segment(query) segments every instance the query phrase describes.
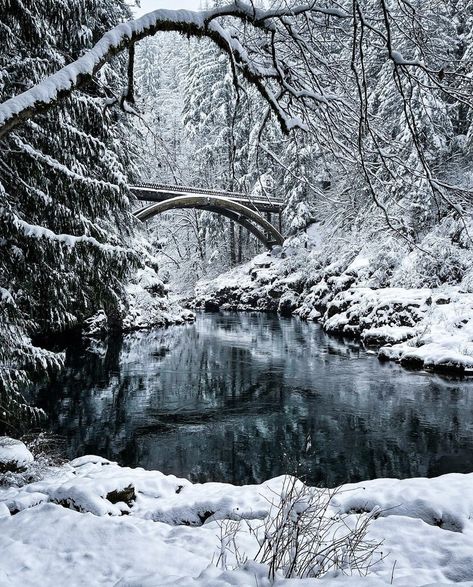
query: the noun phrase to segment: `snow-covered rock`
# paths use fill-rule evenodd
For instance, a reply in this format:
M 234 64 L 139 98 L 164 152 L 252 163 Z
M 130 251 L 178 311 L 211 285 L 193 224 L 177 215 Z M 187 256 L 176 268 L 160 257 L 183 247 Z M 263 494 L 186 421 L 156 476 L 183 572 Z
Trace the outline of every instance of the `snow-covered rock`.
M 15 472 L 23 470 L 34 461 L 34 457 L 23 442 L 7 437 L 0 437 L 0 473 L 8 471 Z
M 195 319 L 195 314 L 189 310 L 183 308 L 168 297 L 167 287 L 160 278 L 153 267 L 146 266 L 138 271 L 126 288 L 128 305 L 123 322 L 123 329 L 127 331 L 174 324 L 182 324 Z
M 124 331 L 130 331 L 167 326 L 173 324 L 182 324 L 195 320 L 195 314 L 191 310 L 183 308 L 177 303 L 170 299 L 165 285 L 152 267 L 146 266 L 142 269 L 138 270 L 126 287 L 126 307 L 122 308 L 123 316 L 121 326 Z M 100 337 L 108 332 L 109 326 L 107 317 L 104 311 L 100 311 L 87 320 L 85 326 L 85 335 L 92 337 Z
M 435 371 L 453 372 L 462 374 L 473 373 L 473 294 L 465 293 L 454 287 L 450 287 L 441 292 L 432 291 L 432 304 L 416 326 L 414 335 L 409 339 L 399 339 L 396 344 L 381 347 L 379 354 L 380 359 L 395 360 L 408 367 L 423 368 Z
M 194 304 L 197 308 L 213 311 L 220 309 L 229 310 L 247 310 L 256 309 L 260 311 L 277 311 L 281 297 L 290 287 L 289 283 L 283 284 L 274 284 L 280 275 L 282 259 L 264 252 L 248 262 L 220 275 L 216 278 L 211 280 L 201 280 L 196 286 Z

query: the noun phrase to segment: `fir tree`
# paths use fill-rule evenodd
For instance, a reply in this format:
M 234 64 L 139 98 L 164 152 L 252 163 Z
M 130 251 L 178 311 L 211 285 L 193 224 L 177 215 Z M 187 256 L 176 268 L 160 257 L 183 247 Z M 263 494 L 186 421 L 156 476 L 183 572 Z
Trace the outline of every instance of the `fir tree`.
M 32 345 L 38 337 L 75 327 L 99 309 L 105 310 L 111 326 L 119 324 L 124 308 L 123 282 L 125 277 L 137 263 L 136 254 L 129 248 L 132 225 L 127 187 L 128 152 L 123 148 L 126 129 L 113 110 L 105 107 L 106 98 L 121 91 L 120 75 L 124 64 L 121 59 L 105 67 L 95 83 L 72 96 L 49 113 L 41 115 L 11 133 L 1 144 L 2 154 L 0 165 L 0 285 L 2 308 L 0 330 L 0 412 L 5 420 L 11 420 L 18 405 L 16 393 L 35 371 L 57 367 L 61 357 Z M 31 86 L 48 74 L 75 59 L 107 30 L 130 16 L 125 1 L 97 0 L 76 0 L 66 3 L 55 0 L 44 2 L 9 0 L 3 5 L 0 25 L 4 42 L 0 56 L 0 100 L 4 100 Z

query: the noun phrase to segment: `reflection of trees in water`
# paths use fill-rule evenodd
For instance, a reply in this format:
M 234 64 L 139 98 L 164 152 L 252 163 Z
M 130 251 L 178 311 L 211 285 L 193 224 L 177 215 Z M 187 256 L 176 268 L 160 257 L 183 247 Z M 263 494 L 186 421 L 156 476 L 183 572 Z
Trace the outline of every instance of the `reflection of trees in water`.
M 70 352 L 67 373 L 41 393 L 41 403 L 48 409 L 57 429 L 69 438 L 72 454 L 94 452 L 129 463 L 192 477 L 197 480 L 215 479 L 242 483 L 259 481 L 281 473 L 298 471 L 313 482 L 332 484 L 371 477 L 439 474 L 448 470 L 473 470 L 472 446 L 473 440 L 471 385 L 405 371 L 392 364 L 379 364 L 375 358 L 366 356 L 356 343 L 346 343 L 326 336 L 316 325 L 259 314 L 217 314 L 200 316 L 197 325 L 149 333 L 141 333 L 110 341 L 103 357 L 75 349 Z M 311 439 L 311 449 L 306 453 L 307 437 Z

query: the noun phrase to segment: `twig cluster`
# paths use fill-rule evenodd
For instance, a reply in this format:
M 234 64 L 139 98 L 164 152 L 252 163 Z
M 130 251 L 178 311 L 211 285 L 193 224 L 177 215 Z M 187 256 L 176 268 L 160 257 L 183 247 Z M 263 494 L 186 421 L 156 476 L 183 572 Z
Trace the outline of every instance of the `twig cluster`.
M 268 578 L 272 581 L 281 576 L 288 578 L 318 578 L 330 572 L 351 575 L 366 576 L 385 556 L 380 549 L 382 543 L 367 538 L 370 522 L 380 514 L 376 511 L 357 515 L 332 511 L 331 500 L 341 489 L 325 490 L 308 487 L 296 478 L 287 476 L 283 484 L 282 490 L 269 500 L 271 510 L 262 523 L 255 525 L 245 520 L 226 520 L 220 524 L 220 551 L 217 564 L 225 568 L 229 568 L 229 560 L 235 561 L 237 567 L 244 566 L 250 557 L 239 546 L 239 538 L 243 522 L 257 543 L 257 551 L 253 558 L 255 562 L 266 565 L 268 569 Z

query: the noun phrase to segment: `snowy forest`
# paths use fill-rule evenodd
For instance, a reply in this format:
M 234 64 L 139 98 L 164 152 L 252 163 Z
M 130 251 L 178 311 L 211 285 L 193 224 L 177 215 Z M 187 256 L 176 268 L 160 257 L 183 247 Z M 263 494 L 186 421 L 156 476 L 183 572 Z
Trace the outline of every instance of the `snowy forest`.
M 346 576 L 358 576 L 350 585 L 443 585 L 473 581 L 473 485 L 471 379 L 473 360 L 473 5 L 470 0 L 309 0 L 203 0 L 195 10 L 180 9 L 170 0 L 149 14 L 128 0 L 0 0 L 0 586 L 78 584 L 147 587 L 162 585 L 281 585 L 296 577 L 305 585 L 344 586 Z M 53 564 L 59 548 L 51 530 L 46 530 L 47 552 L 15 550 L 11 559 L 1 553 L 53 521 L 62 528 L 81 562 Z M 349 484 L 349 490 L 313 490 L 290 474 L 322 487 Z M 60 458 L 52 448 L 56 432 L 68 446 Z M 131 554 L 129 567 L 115 555 L 119 546 Z M 129 517 L 114 526 L 102 519 Z M 175 528 L 178 554 L 170 552 Z M 101 532 L 111 552 L 101 552 Z M 190 530 L 199 531 L 200 551 Z
M 103 67 L 92 83 L 11 131 L 2 141 L 1 350 L 2 406 L 7 415 L 15 408 L 17 393 L 30 378 L 60 367 L 61 357 L 42 348 L 35 339 L 81 326 L 99 312 L 104 316 L 104 328 L 121 328 L 131 302 L 128 284 L 137 282 L 146 270 L 147 289 L 162 297 L 169 281 L 171 291 L 191 296 L 194 283 L 252 257 L 261 249 L 248 232 L 219 215 L 196 211 L 180 211 L 155 220 L 142 230 L 133 219 L 134 202 L 128 186 L 136 181 L 186 185 L 278 197 L 285 201 L 283 234 L 304 247 L 305 229 L 316 221 L 323 232 L 322 252 L 317 262 L 348 264 L 367 246 L 376 286 L 430 287 L 448 283 L 471 288 L 470 238 L 471 196 L 471 5 L 463 2 L 445 2 L 419 7 L 400 1 L 390 6 L 375 0 L 364 4 L 315 7 L 313 14 L 290 17 L 291 24 L 278 17 L 266 30 L 250 18 L 221 17 L 265 76 L 266 60 L 278 59 L 275 73 L 268 72 L 270 98 L 245 75 L 238 75 L 239 56 L 229 55 L 210 39 L 164 31 L 135 44 L 131 87 L 127 85 L 127 56 L 122 54 Z M 13 97 L 84 53 L 109 29 L 132 16 L 124 2 L 32 3 L 28 10 L 9 0 L 2 11 L 2 100 Z

